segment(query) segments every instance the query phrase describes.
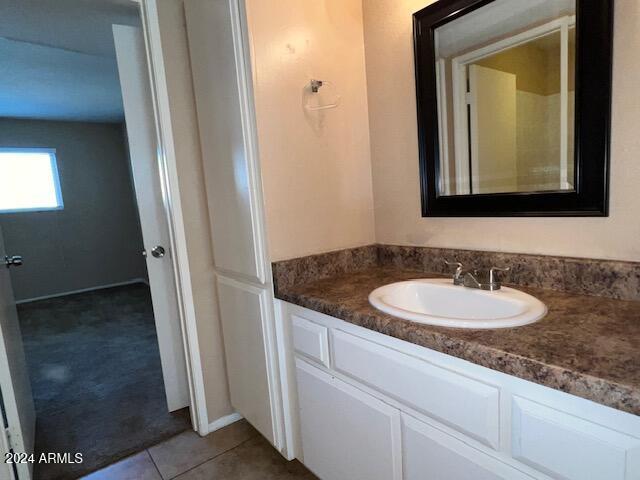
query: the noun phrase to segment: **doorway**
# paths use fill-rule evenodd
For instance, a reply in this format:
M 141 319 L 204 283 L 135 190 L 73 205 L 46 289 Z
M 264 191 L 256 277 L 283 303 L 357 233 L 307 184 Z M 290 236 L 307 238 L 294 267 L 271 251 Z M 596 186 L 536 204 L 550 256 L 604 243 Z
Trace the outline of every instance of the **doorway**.
M 34 443 L 35 462 L 14 466 L 12 474 L 21 480 L 76 478 L 191 427 L 188 385 L 175 285 L 170 237 L 156 157 L 157 140 L 139 10 L 135 3 L 113 0 L 99 2 L 30 0 L 3 7 L 0 38 L 0 68 L 13 73 L 0 79 L 0 163 L 13 188 L 0 192 L 0 226 L 4 240 L 2 274 L 8 278 L 4 304 L 17 303 L 17 323 L 21 332 L 11 338 L 22 343 L 31 396 L 26 387 L 10 392 L 2 385 L 4 421 L 10 428 L 12 410 L 22 427 L 3 441 L 15 450 L 15 442 Z M 14 372 L 19 354 L 7 347 L 9 337 L 4 335 L 4 358 Z M 30 439 L 27 413 L 30 395 L 35 408 L 35 437 Z M 38 461 L 42 453 L 69 454 L 52 462 Z M 13 320 L 4 313 L 6 325 Z

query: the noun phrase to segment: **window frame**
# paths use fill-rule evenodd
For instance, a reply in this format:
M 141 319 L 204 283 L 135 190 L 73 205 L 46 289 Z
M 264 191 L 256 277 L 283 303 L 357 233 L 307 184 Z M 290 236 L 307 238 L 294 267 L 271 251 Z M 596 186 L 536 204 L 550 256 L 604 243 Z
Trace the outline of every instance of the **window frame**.
M 54 148 L 40 147 L 0 147 L 0 153 L 45 153 L 49 155 L 57 206 L 53 207 L 38 207 L 11 209 L 4 209 L 0 208 L 0 215 L 7 214 L 12 214 L 30 212 L 37 212 L 56 211 L 64 209 L 64 204 L 61 187 L 60 177 L 57 162 L 57 150 Z

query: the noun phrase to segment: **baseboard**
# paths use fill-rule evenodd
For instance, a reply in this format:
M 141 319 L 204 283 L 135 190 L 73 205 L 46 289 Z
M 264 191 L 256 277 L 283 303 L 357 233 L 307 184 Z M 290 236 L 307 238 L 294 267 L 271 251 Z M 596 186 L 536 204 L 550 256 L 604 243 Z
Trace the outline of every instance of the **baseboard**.
M 237 413 L 232 413 L 232 414 L 224 416 L 210 423 L 209 422 L 207 434 L 211 433 L 222 428 L 238 421 L 243 418 L 241 414 Z
M 36 301 L 49 299 L 61 297 L 76 294 L 83 293 L 116 287 L 142 283 L 148 286 L 149 284 L 147 280 L 143 278 L 135 278 L 127 281 L 104 285 L 102 285 L 70 291 L 63 292 L 42 296 L 25 299 L 16 301 L 16 304 L 23 304 Z

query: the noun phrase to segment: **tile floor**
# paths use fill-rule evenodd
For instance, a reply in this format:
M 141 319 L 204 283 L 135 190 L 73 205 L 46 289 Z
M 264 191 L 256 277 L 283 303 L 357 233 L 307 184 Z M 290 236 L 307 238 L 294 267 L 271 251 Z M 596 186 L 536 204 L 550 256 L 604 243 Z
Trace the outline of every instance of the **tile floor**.
M 87 480 L 275 480 L 318 480 L 298 461 L 288 462 L 254 429 L 246 421 L 242 420 L 202 438 L 193 431 L 184 432 L 161 443 L 83 478 Z

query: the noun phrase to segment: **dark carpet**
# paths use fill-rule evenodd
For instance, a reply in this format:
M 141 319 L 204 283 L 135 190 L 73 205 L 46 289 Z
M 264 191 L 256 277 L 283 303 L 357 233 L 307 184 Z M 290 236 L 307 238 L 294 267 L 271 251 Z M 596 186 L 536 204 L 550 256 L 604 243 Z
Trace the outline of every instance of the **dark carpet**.
M 36 452 L 83 453 L 83 464 L 45 464 L 35 466 L 35 480 L 74 479 L 150 446 L 191 427 L 187 409 L 170 414 L 167 409 L 149 288 L 142 283 L 120 287 L 23 304 L 18 308 L 37 415 Z

